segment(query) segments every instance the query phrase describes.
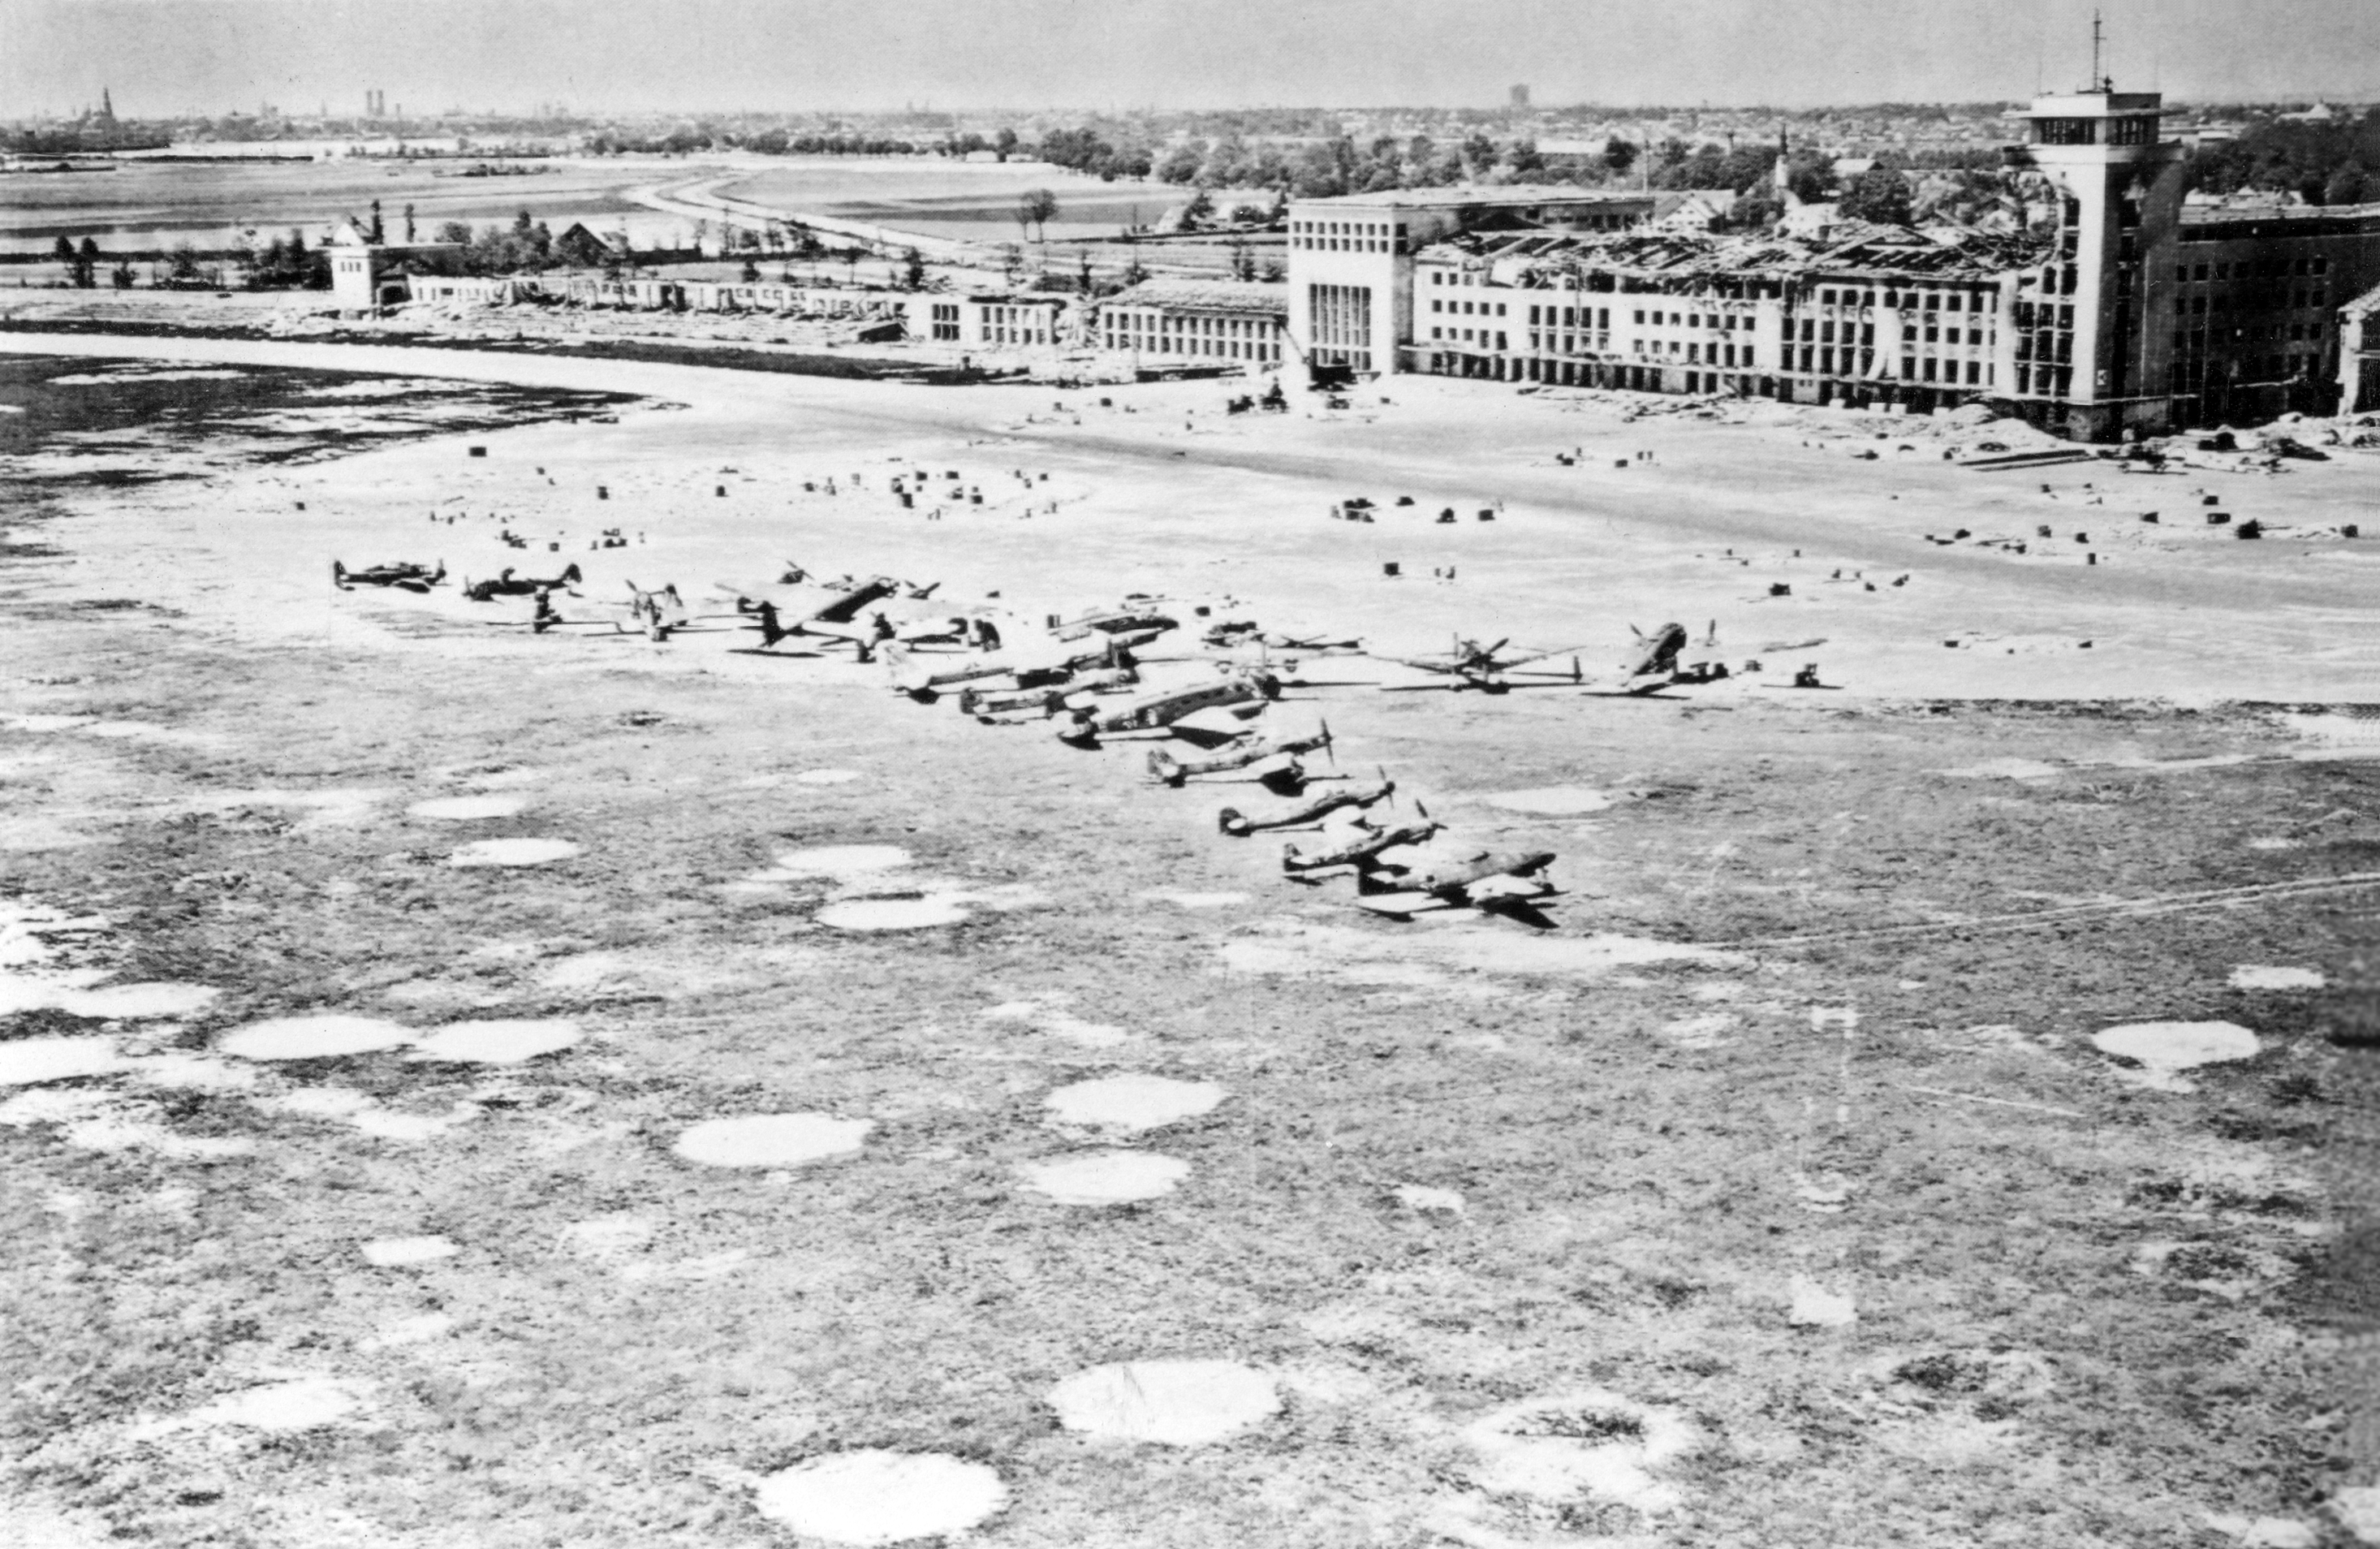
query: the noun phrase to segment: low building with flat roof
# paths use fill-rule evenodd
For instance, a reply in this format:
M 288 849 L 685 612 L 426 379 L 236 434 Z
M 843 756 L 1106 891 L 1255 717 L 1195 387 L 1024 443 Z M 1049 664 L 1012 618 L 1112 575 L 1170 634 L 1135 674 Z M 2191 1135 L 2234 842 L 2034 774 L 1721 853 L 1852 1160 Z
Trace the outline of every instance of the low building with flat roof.
M 1289 288 L 1285 284 L 1221 280 L 1169 279 L 1148 280 L 1100 301 L 1094 327 L 1099 347 L 1166 361 L 1236 361 L 1257 371 L 1278 366 L 1283 359 L 1289 308 Z

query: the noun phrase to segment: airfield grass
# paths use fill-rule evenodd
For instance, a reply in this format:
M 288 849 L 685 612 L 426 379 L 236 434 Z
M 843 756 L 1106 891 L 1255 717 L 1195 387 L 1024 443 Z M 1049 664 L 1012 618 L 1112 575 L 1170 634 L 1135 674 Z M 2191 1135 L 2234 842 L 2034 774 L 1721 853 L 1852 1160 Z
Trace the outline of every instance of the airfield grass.
M 246 1091 L 142 1098 L 176 1134 L 252 1140 L 253 1155 L 206 1164 L 71 1146 L 53 1126 L 6 1129 L 6 1452 L 17 1489 L 91 1510 L 131 1539 L 172 1543 L 759 1543 L 775 1538 L 738 1481 L 830 1449 L 945 1451 L 997 1467 L 1013 1496 L 990 1543 L 1425 1544 L 1451 1501 L 1524 1542 L 1598 1534 L 1742 1545 L 2195 1543 L 2205 1511 L 2299 1515 L 2325 1493 L 2329 1436 L 2300 1328 L 2322 1202 L 2301 1170 L 2328 1101 L 2319 1045 L 2293 1003 L 2226 986 L 2230 964 L 2307 960 L 2315 905 L 1752 954 L 1743 965 L 1355 983 L 1327 952 L 1292 976 L 1224 972 L 1220 953 L 1258 928 L 1393 932 L 1270 877 L 1270 848 L 1212 835 L 1215 797 L 1140 787 L 1128 753 L 1087 756 L 852 686 L 775 689 L 620 670 L 586 642 L 466 659 L 268 653 L 152 610 L 34 607 L 17 645 L 44 669 L 11 710 L 92 714 L 164 728 L 150 739 L 10 736 L 13 799 L 97 840 L 10 858 L 10 888 L 115 922 L 122 976 L 213 982 L 226 996 L 161 1040 L 196 1052 L 234 1023 L 299 1011 L 575 1017 L 590 1041 L 526 1068 L 470 1071 L 376 1055 L 279 1067 L 259 1092 L 339 1086 L 454 1127 L 412 1145 L 262 1109 Z M 1572 928 L 1705 942 L 2370 867 L 2363 821 L 2311 851 L 2255 852 L 2243 842 L 2373 799 L 2369 766 L 2309 764 L 2032 782 L 1942 778 L 1940 769 L 2074 747 L 2074 714 L 1414 699 L 1347 710 L 1345 738 L 1433 791 L 1573 783 L 1636 794 L 1590 821 L 1511 819 L 1562 849 Z M 1686 1505 L 1656 1519 L 1617 1505 L 1482 1502 L 1456 1430 L 1497 1404 L 1592 1386 L 1680 1411 L 1703 1445 L 1668 1473 Z M 1173 1196 L 1111 1210 L 1068 1210 L 1024 1191 L 1014 1166 L 1075 1149 L 1041 1121 L 1053 1087 L 1126 1069 L 1220 1082 L 1230 1101 L 1144 1143 L 1194 1166 Z M 1099 1444 L 1060 1431 L 1044 1395 L 1082 1366 L 1171 1354 L 1241 1359 L 1284 1379 L 1285 1412 L 1232 1441 L 1190 1451 Z M 1034 888 L 1044 901 L 929 933 L 842 936 L 808 923 L 820 886 L 722 894 L 783 847 L 899 843 L 927 872 Z M 701 1119 L 783 1110 L 875 1119 L 862 1155 L 774 1176 L 694 1166 L 668 1147 Z M 2180 1096 L 2128 1087 L 2086 1043 L 2098 1026 L 2142 1018 L 2238 1018 L 2266 1047 Z M 249 1384 L 301 1372 L 377 1383 L 366 1420 L 291 1433 L 134 1431 Z M 2126 744 L 2175 758 L 2269 744 L 2257 716 L 2132 714 Z M 507 770 L 538 770 L 519 816 L 462 826 L 406 819 L 404 806 Z M 568 836 L 579 858 L 519 872 L 447 867 L 454 843 L 511 834 Z M 199 798 L 293 787 L 383 792 L 351 823 Z M 2197 1273 L 2274 1255 L 2237 1299 L 2138 1267 L 2150 1240 L 2191 1243 Z M 1788 1326 L 1795 1275 L 1856 1298 L 1854 1327 Z M 1103 1047 L 983 1012 L 1022 999 L 1123 1032 Z M 460 1253 L 414 1271 L 368 1266 L 363 1241 L 434 1233 Z M 1460 1215 L 1402 1207 L 1400 1183 L 1460 1191 Z M 1182 909 L 1153 890 L 1247 892 L 1239 909 Z M 436 1312 L 445 1333 L 374 1349 L 394 1322 Z M 1839 1214 L 1809 1209 L 1797 1179 L 1848 1184 Z M 826 764 L 863 774 L 838 786 L 769 781 Z M 9 1035 L 90 1030 L 36 1012 Z M 2003 1381 L 1967 1352 L 2019 1357 Z
M 103 915 L 119 979 L 221 986 L 203 1015 L 110 1030 L 51 1008 L 0 1021 L 0 1039 L 112 1031 L 136 1051 L 205 1052 L 243 1023 L 314 1011 L 395 1018 L 567 1018 L 587 1036 L 519 1067 L 408 1060 L 404 1051 L 269 1067 L 250 1085 L 164 1089 L 113 1076 L 32 1094 L 95 1105 L 149 1140 L 73 1121 L 0 1124 L 0 1412 L 9 1488 L 138 1541 L 280 1546 L 783 1543 L 752 1476 L 839 1449 L 941 1450 L 995 1468 L 1011 1504 L 980 1537 L 1024 1546 L 1645 1542 L 1760 1546 L 2218 1543 L 2206 1514 L 2309 1519 L 2341 1475 L 2323 1319 L 2325 1140 L 2341 1113 L 2304 994 L 2234 988 L 2235 965 L 2322 966 L 2327 898 L 2131 918 L 1768 941 L 2380 869 L 2372 762 L 2297 762 L 2298 726 L 2277 712 L 1727 690 L 1681 701 L 1300 689 L 1278 714 L 1327 715 L 1344 773 L 1379 767 L 1467 838 L 1551 849 L 1569 894 L 1550 937 L 1515 924 L 1378 919 L 1280 879 L 1277 841 L 1221 838 L 1214 812 L 1249 787 L 1165 791 L 1130 747 L 1087 754 L 886 693 L 880 679 L 824 661 L 728 656 L 714 633 L 643 641 L 483 628 L 500 614 L 453 601 L 330 592 L 326 561 L 443 556 L 459 575 L 558 565 L 564 551 L 498 547 L 515 527 L 585 559 L 590 595 L 674 578 L 693 591 L 790 558 L 1000 588 L 1025 616 L 1134 587 L 1230 586 L 1281 627 L 1322 626 L 1419 644 L 1487 612 L 1533 641 L 1658 595 L 1689 620 L 1722 611 L 1730 657 L 1816 633 L 1829 677 L 1925 683 L 1949 660 L 1975 693 L 2046 681 L 2144 682 L 2159 667 L 2145 593 L 2198 553 L 2006 581 L 1982 559 L 1921 570 L 1908 591 L 1821 591 L 1821 544 L 1913 547 L 1915 530 L 2074 515 L 2083 472 L 2048 491 L 1823 457 L 1789 437 L 1637 423 L 1398 384 L 1399 415 L 1193 428 L 1183 388 L 1118 391 L 1111 413 L 1051 414 L 1045 390 L 894 396 L 895 388 L 735 378 L 688 410 L 426 442 L 310 468 L 63 497 L 11 517 L 1 898 Z M 1598 1388 L 1676 1412 L 1697 1446 L 1657 1472 L 1681 1504 L 1492 1494 L 1459 1433 L 1509 1402 Z M 1281 1414 L 1189 1450 L 1096 1442 L 1060 1428 L 1047 1397 L 1086 1366 L 1179 1356 L 1245 1361 L 1281 1384 Z M 1051 1092 L 1125 1073 L 1215 1082 L 1231 1096 L 1212 1112 L 1129 1141 L 1189 1164 L 1172 1193 L 1104 1210 L 1035 1194 L 1017 1169 L 1114 1139 L 1046 1122 Z M 921 932 L 843 933 L 814 921 L 833 880 L 758 882 L 781 851 L 895 845 L 915 858 L 875 885 L 990 900 Z M 774 1172 L 701 1167 L 672 1147 L 708 1119 L 795 1111 L 871 1120 L 858 1155 Z M 2120 1021 L 2232 1018 L 2263 1039 L 2256 1058 L 2192 1072 L 2198 1091 L 2155 1091 L 2090 1037 Z M 1663 463 L 1619 473 L 1622 522 L 1521 507 L 1584 472 L 1522 466 L 1520 445 L 1658 445 Z M 1488 527 L 1334 527 L 1320 515 L 1355 487 L 1424 494 L 1510 482 L 1514 508 Z M 316 1375 L 359 1385 L 339 1423 L 272 1431 L 198 1422 L 207 1404 L 261 1384 Z M 932 523 L 881 501 L 887 457 L 965 473 L 992 505 Z M 1694 525 L 1841 507 L 1743 579 Z M 1942 653 L 1938 634 L 2019 618 L 2092 653 Z M 2269 683 L 2300 658 L 2246 626 L 2181 622 L 2238 645 L 2207 667 Z M 581 848 L 540 868 L 455 868 L 455 848 L 481 838 L 564 838 Z M 1383 589 L 1378 554 L 1462 552 L 1462 587 Z M 2255 551 L 2251 590 L 2348 568 L 2311 544 Z M 1487 797 L 1580 787 L 1613 804 L 1573 819 L 1517 813 Z M 418 800 L 497 790 L 519 811 L 479 823 L 408 815 Z M 1849 1326 L 1794 1326 L 1796 1279 L 1850 1297 Z M 2256 485 L 2249 509 L 2322 506 L 2320 477 Z M 443 1237 L 451 1257 L 377 1267 L 364 1244 Z M 1640 961 L 1646 943 L 1716 949 L 1721 959 Z M 164 1141 L 247 1141 L 246 1154 L 198 1160 Z M 769 395 L 850 392 L 851 418 Z M 866 500 L 799 487 L 868 470 Z M 1453 1191 L 1462 1210 L 1415 1208 L 1402 1186 Z M 359 1111 L 411 1125 L 412 1140 L 365 1131 Z

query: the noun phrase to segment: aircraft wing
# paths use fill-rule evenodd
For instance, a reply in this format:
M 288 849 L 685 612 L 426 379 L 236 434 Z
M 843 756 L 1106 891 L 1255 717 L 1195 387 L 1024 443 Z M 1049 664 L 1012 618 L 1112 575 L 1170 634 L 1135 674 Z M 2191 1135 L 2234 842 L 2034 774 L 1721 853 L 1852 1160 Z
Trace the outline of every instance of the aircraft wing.
M 1579 646 L 1569 646 L 1548 650 L 1538 651 L 1498 663 L 1498 670 L 1508 672 L 1533 663 L 1564 655 L 1574 655 L 1585 648 Z
M 1357 896 L 1354 901 L 1362 909 L 1394 919 L 1410 919 L 1418 914 L 1466 907 L 1462 902 L 1423 891 L 1414 890 Z

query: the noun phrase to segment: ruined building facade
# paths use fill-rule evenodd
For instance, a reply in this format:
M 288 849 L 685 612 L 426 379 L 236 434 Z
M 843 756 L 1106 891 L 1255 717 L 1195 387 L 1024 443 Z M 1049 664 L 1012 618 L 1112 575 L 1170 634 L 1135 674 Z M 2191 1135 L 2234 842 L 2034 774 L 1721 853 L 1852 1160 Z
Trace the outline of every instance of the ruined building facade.
M 1631 198 L 1564 189 L 1427 190 L 1293 202 L 1290 212 L 1291 342 L 1309 361 L 1383 373 L 1403 372 L 1924 409 L 1980 400 L 2067 435 L 2089 439 L 2330 408 L 2337 398 L 2341 306 L 2380 282 L 2380 206 L 2228 212 L 2185 205 L 2185 148 L 2160 136 L 2160 97 L 2103 89 L 2036 99 L 2006 163 L 2040 175 L 2057 205 L 2020 235 L 1844 224 L 1807 235 L 1720 237 L 1645 231 Z

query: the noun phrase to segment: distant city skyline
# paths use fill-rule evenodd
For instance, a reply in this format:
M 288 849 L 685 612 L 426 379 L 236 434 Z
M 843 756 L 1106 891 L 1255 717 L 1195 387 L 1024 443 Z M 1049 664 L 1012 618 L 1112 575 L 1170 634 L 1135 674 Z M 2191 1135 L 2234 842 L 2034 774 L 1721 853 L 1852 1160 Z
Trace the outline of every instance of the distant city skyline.
M 257 110 L 359 115 L 370 91 L 418 116 L 454 108 L 518 112 L 549 102 L 580 112 L 1120 110 L 1253 107 L 1500 107 L 1522 83 L 1538 110 L 1572 105 L 1779 106 L 2008 100 L 2081 84 L 2089 72 L 2090 0 L 908 0 L 898 6 L 840 0 L 0 0 L 0 118 L 73 112 L 111 91 L 121 117 Z M 2110 39 L 2105 66 L 2121 86 L 2201 101 L 2380 98 L 2380 6 L 2366 0 L 2101 0 Z

